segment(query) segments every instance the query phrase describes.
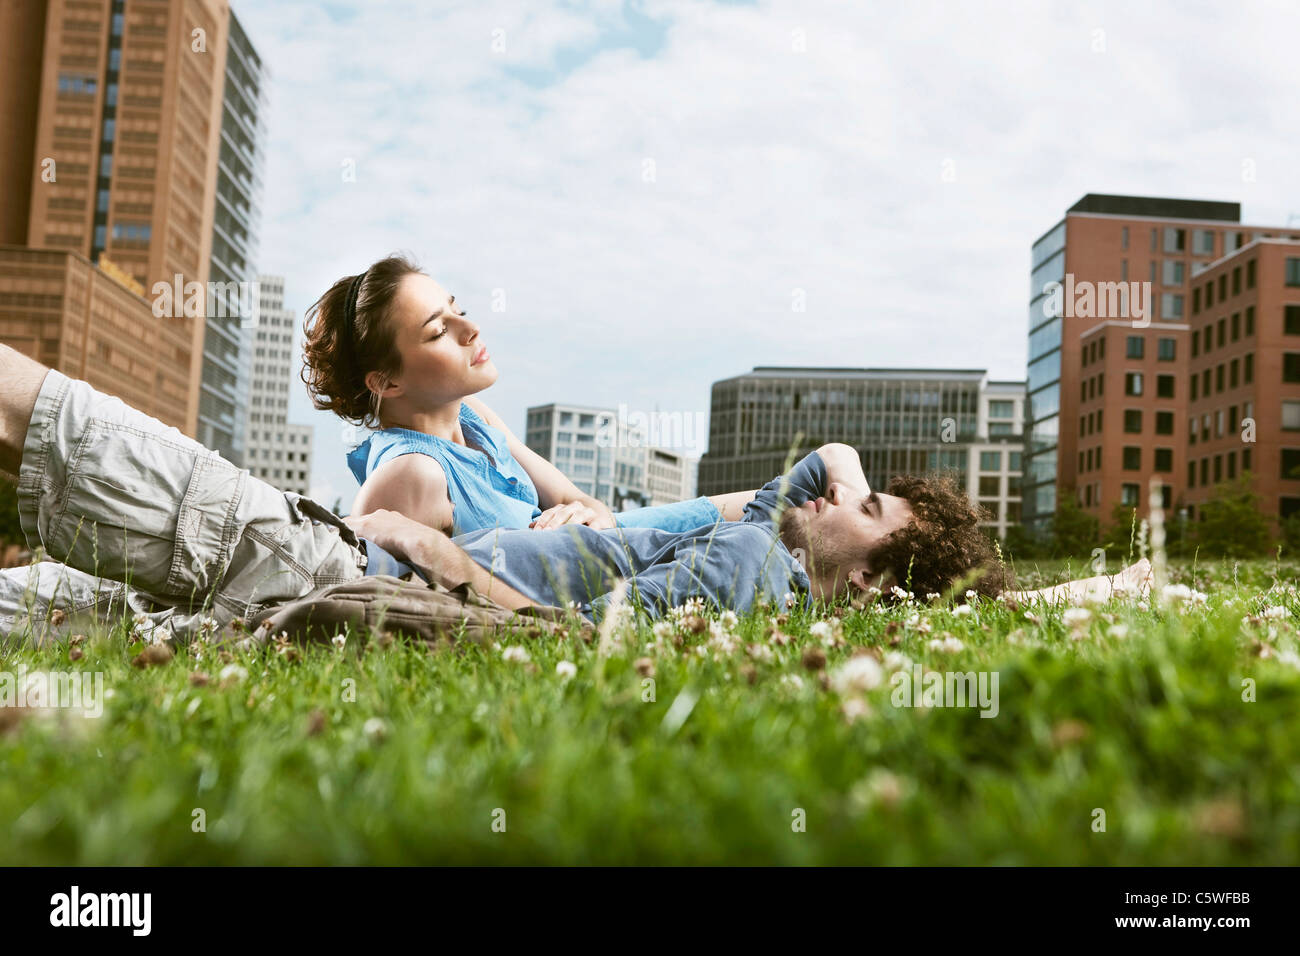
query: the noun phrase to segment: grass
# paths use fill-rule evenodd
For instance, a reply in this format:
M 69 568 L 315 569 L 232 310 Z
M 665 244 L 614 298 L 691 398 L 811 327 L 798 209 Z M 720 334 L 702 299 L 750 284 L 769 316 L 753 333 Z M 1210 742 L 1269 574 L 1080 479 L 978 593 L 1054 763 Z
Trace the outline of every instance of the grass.
M 985 603 L 963 617 L 940 605 L 844 612 L 842 618 L 792 612 L 777 625 L 789 642 L 773 640 L 770 611 L 738 621 L 733 638 L 678 627 L 658 640 L 645 623 L 626 644 L 502 635 L 497 648 L 465 642 L 431 649 L 404 644 L 307 648 L 301 654 L 192 648 L 157 666 L 134 668 L 126 624 L 88 632 L 75 662 L 66 647 L 6 651 L 0 670 L 102 672 L 110 697 L 101 718 L 0 707 L 0 823 L 6 864 L 653 863 L 910 864 L 1290 864 L 1300 857 L 1300 658 L 1296 658 L 1297 567 L 1260 562 L 1176 568 L 1174 577 L 1208 594 L 1206 602 L 1143 610 L 1130 601 L 1104 604 L 1082 625 L 1066 625 L 1059 607 L 1027 620 L 1023 611 Z M 974 708 L 892 706 L 891 652 L 938 671 L 997 671 L 1000 713 L 983 719 Z M 873 689 L 837 691 L 831 679 L 857 652 L 881 660 L 884 676 Z M 1062 579 L 1061 569 L 1019 569 L 1029 587 Z M 1284 607 L 1287 616 L 1242 623 L 1266 607 Z M 955 652 L 930 646 L 947 635 L 962 643 Z M 557 675 L 559 661 L 573 662 L 575 677 Z M 1254 701 L 1242 700 L 1246 678 L 1254 681 Z

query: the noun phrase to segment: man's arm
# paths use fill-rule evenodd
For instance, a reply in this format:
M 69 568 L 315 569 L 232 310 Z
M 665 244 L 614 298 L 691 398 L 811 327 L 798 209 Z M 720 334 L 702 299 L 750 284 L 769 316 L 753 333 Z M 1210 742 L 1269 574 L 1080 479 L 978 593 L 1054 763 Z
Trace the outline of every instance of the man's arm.
M 378 510 L 362 516 L 351 516 L 343 520 L 360 536 L 375 542 L 379 546 L 417 569 L 426 580 L 452 589 L 467 581 L 480 593 L 501 606 L 514 610 L 534 606 L 531 600 L 476 563 L 442 532 L 392 511 Z
M 837 482 L 866 494 L 869 490 L 856 448 L 840 443 L 828 443 L 816 449 L 826 469 L 827 483 Z M 761 489 L 708 496 L 709 500 L 718 510 L 724 521 L 738 521 L 743 519 L 745 506 L 752 502 Z M 826 493 L 826 488 L 817 489 L 819 495 Z

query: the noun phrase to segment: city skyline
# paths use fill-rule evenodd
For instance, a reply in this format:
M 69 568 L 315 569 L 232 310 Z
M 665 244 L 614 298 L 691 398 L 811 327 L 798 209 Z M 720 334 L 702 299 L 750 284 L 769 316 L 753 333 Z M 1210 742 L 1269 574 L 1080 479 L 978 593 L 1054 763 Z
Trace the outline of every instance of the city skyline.
M 1295 166 L 1294 139 L 1285 122 L 1296 87 L 1286 38 L 1300 23 L 1295 13 L 1248 5 L 1233 12 L 1233 32 L 1252 41 L 1224 45 L 1215 71 L 1204 71 L 1197 38 L 1219 32 L 1227 12 L 1159 4 L 1139 11 L 1102 7 L 1053 12 L 1023 3 L 994 12 L 920 6 L 874 15 L 828 5 L 605 4 L 586 12 L 555 6 L 476 5 L 438 13 L 396 2 L 356 12 L 287 0 L 272 5 L 233 4 L 272 77 L 261 270 L 285 275 L 290 307 L 300 315 L 331 282 L 396 249 L 409 249 L 480 323 L 503 377 L 482 396 L 519 435 L 528 405 L 551 401 L 707 413 L 712 381 L 764 364 L 987 367 L 995 379 L 1019 379 L 1026 371 L 1024 276 L 1033 242 L 1068 205 L 1087 192 L 1191 197 L 1241 202 L 1243 221 L 1285 224 L 1300 206 L 1286 178 Z M 292 390 L 291 417 L 316 424 L 316 491 L 323 501 L 349 504 L 356 487 L 344 464 L 343 422 L 310 409 L 303 389 Z M 928 51 L 936 16 L 966 39 L 937 59 Z

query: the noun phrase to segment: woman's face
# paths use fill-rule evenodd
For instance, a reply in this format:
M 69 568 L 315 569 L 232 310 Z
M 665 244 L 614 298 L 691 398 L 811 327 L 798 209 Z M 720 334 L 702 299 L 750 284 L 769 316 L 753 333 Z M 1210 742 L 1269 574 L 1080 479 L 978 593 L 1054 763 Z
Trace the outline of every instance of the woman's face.
M 463 316 L 454 299 L 437 282 L 422 274 L 409 274 L 402 279 L 390 318 L 395 326 L 395 346 L 401 357 L 401 369 L 390 381 L 400 391 L 384 393 L 389 398 L 400 396 L 418 410 L 452 402 L 485 389 L 496 381 L 499 373 L 481 339 L 478 326 Z

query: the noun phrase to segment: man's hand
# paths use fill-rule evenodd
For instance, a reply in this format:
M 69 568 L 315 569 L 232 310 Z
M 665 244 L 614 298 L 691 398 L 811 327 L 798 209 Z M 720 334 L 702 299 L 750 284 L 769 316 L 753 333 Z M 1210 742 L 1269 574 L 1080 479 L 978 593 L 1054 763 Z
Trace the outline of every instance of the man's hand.
M 598 530 L 615 527 L 615 521 L 608 507 L 593 498 L 586 501 L 576 501 L 557 505 L 543 512 L 529 526 L 534 530 L 543 530 L 556 528 L 566 524 L 583 524 Z
M 344 519 L 359 537 L 363 537 L 419 570 L 426 580 L 452 588 L 468 582 L 481 594 L 509 609 L 519 609 L 531 606 L 531 599 L 503 582 L 494 574 L 474 562 L 467 553 L 442 532 L 395 512 L 378 510 L 361 516 L 350 516 Z
M 358 536 L 366 538 L 401 560 L 415 564 L 420 544 L 432 533 L 441 533 L 395 511 L 380 509 L 361 516 L 349 516 L 343 519 Z

